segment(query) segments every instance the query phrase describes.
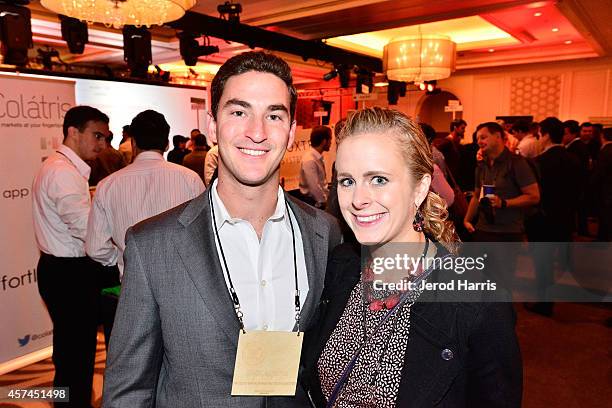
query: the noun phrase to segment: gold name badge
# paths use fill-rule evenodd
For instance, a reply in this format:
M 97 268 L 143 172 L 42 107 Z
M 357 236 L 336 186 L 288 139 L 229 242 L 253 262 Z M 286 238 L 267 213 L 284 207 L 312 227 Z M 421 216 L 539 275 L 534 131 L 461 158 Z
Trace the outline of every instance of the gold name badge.
M 244 333 L 240 331 L 233 379 L 231 396 L 295 396 L 297 380 L 303 337 L 303 333 L 291 332 L 284 332 L 252 331 Z

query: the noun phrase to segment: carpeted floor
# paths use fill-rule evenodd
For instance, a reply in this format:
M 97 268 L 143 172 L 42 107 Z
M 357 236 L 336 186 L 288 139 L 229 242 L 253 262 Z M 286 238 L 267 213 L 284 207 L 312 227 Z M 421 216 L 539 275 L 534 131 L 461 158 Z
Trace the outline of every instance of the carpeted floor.
M 554 318 L 547 318 L 527 312 L 519 305 L 515 305 L 518 313 L 517 331 L 521 346 L 524 363 L 524 388 L 523 407 L 528 408 L 552 407 L 575 408 L 608 408 L 612 399 L 612 329 L 605 327 L 604 321 L 612 316 L 612 309 L 597 305 L 567 303 L 556 305 Z M 0 377 L 0 387 L 15 385 L 20 387 L 50 386 L 52 381 L 53 367 L 50 359 L 48 359 Z M 99 332 L 94 384 L 94 407 L 100 407 L 105 355 L 103 334 Z M 51 407 L 48 403 L 27 403 L 17 404 L 0 402 L 0 407 L 30 407 L 35 408 Z

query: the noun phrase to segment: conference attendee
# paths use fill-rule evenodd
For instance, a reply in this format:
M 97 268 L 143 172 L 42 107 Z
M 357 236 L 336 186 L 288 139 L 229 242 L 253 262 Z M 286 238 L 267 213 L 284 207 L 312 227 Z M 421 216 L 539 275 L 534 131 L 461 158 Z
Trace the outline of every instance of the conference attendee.
M 312 129 L 310 137 L 310 148 L 301 158 L 299 185 L 300 192 L 306 202 L 318 208 L 323 208 L 327 200 L 328 192 L 325 165 L 322 153 L 330 150 L 332 138 L 332 132 L 330 128 L 326 126 L 317 126 Z
M 177 164 L 182 165 L 184 157 L 190 152 L 186 148 L 186 144 L 189 139 L 188 139 L 181 135 L 174 135 L 172 141 L 173 145 L 173 149 L 168 152 L 167 158 L 168 162 Z
M 187 150 L 192 151 L 194 147 L 194 141 L 195 137 L 199 134 L 201 134 L 201 131 L 197 128 L 193 128 L 190 133 L 190 137 L 187 142 L 186 146 Z
M 204 171 L 204 182 L 207 188 L 210 185 L 212 180 L 216 178 L 219 156 L 219 149 L 217 144 L 215 143 L 211 149 L 208 152 L 205 158 Z
M 263 407 L 308 407 L 307 397 L 299 387 L 295 396 L 257 395 L 256 381 L 266 381 L 247 369 L 234 373 L 236 361 L 243 367 L 257 360 L 256 374 L 267 370 L 273 378 L 276 372 L 266 362 L 273 360 L 297 366 L 299 357 L 297 329 L 303 331 L 309 327 L 322 291 L 328 252 L 340 242 L 339 227 L 331 216 L 287 197 L 279 186 L 281 160 L 294 138 L 296 125 L 294 115 L 297 97 L 288 64 L 276 56 L 262 52 L 248 52 L 230 58 L 220 67 L 211 84 L 211 116 L 207 134 L 219 147 L 218 177 L 204 193 L 193 200 L 129 229 L 126 235 L 125 267 L 120 298 L 108 356 L 102 407 Z M 269 347 L 270 341 L 289 343 L 294 352 L 260 360 L 259 347 Z M 249 343 L 256 348 L 237 356 L 238 342 L 248 349 Z M 242 396 L 232 396 L 233 380 L 239 384 Z M 283 376 L 283 381 L 293 382 L 295 377 Z
M 446 165 L 447 165 L 452 175 L 455 180 L 459 177 L 461 161 L 461 142 L 464 138 L 467 122 L 462 119 L 456 119 L 451 122 L 450 127 L 450 134 L 445 138 L 434 138 L 432 142 L 434 146 L 438 150 L 444 155 Z M 441 166 L 440 166 L 443 170 L 445 169 Z
M 531 134 L 529 124 L 525 121 L 520 120 L 514 123 L 511 131 L 513 136 L 519 141 L 517 147 L 516 153 L 528 159 L 533 159 L 540 153 L 540 146 L 535 136 Z
M 581 180 L 589 180 L 591 160 L 588 147 L 581 139 L 581 129 L 577 121 L 572 120 L 564 121 L 564 137 L 563 142 L 568 152 L 578 160 L 579 166 L 579 173 L 578 175 Z M 588 183 L 581 183 L 578 195 L 577 230 L 578 234 L 585 236 L 589 236 L 588 229 L 588 202 L 587 198 L 589 192 Z
M 478 143 L 483 155 L 483 160 L 479 163 L 475 173 L 475 189 L 464 220 L 464 225 L 468 232 L 474 233 L 474 241 L 483 242 L 522 242 L 524 233 L 524 210 L 538 204 L 540 195 L 536 178 L 526 159 L 509 151 L 505 144 L 504 129 L 496 122 L 481 123 L 477 128 Z M 497 268 L 488 268 L 488 272 L 496 274 L 492 278 L 505 288 L 511 288 L 515 270 L 518 245 L 509 245 L 503 248 L 492 244 L 490 257 L 493 264 L 499 264 Z M 475 226 L 471 223 L 478 214 L 478 221 Z
M 360 243 L 364 258 L 343 244 L 334 250 L 329 261 L 324 292 L 319 311 L 320 323 L 305 335 L 305 383 L 315 407 L 520 407 L 522 390 L 522 364 L 514 327 L 515 317 L 511 303 L 494 301 L 507 298 L 507 294 L 482 291 L 464 303 L 457 291 L 423 290 L 418 282 L 448 282 L 458 279 L 455 270 L 436 266 L 453 259 L 457 241 L 452 225 L 446 222 L 445 204 L 429 187 L 433 170 L 431 150 L 419 127 L 401 112 L 380 108 L 368 108 L 350 115 L 338 141 L 337 161 L 339 202 L 344 217 Z M 387 258 L 428 259 L 423 267 L 401 269 L 394 280 L 391 273 L 376 270 L 375 259 Z M 395 283 L 397 287 L 381 288 L 381 283 Z M 470 272 L 470 279 L 483 280 L 478 274 Z M 413 287 L 398 283 L 413 282 Z
M 87 254 L 93 259 L 106 266 L 115 265 L 123 272 L 123 253 L 125 249 L 125 234 L 128 228 L 141 221 L 166 211 L 198 196 L 204 191 L 204 186 L 198 174 L 191 170 L 179 165 L 165 161 L 162 155 L 168 148 L 168 135 L 170 128 L 162 114 L 152 110 L 147 110 L 138 114 L 131 122 L 130 129 L 134 142 L 134 159 L 132 164 L 106 178 L 97 187 L 89 220 L 85 246 Z
M 102 179 L 126 166 L 125 160 L 122 154 L 111 145 L 113 137 L 112 132 L 109 132 L 109 136 L 105 140 L 105 148 L 100 152 L 95 160 L 87 162 L 91 168 L 91 172 L 89 180 L 89 186 L 96 186 Z
M 612 128 L 605 128 L 602 132 L 600 137 L 602 146 L 594 169 L 591 181 L 597 205 L 597 211 L 599 218 L 598 240 L 608 242 L 612 240 Z
M 192 152 L 186 155 L 183 159 L 182 165 L 196 172 L 201 178 L 204 182 L 204 171 L 205 161 L 207 153 L 207 148 L 206 137 L 202 134 L 197 134 L 194 139 L 194 143 Z
M 564 147 L 562 143 L 564 132 L 563 124 L 558 118 L 550 117 L 540 122 L 541 132 L 540 144 L 542 148 L 542 153 L 536 157 L 535 161 L 539 174 L 539 185 L 541 198 L 540 205 L 541 210 L 530 216 L 530 240 L 530 244 L 533 248 L 534 265 L 536 274 L 537 302 L 533 304 L 527 305 L 528 310 L 547 316 L 552 316 L 554 303 L 549 298 L 547 291 L 554 283 L 554 265 L 555 257 L 560 260 L 561 266 L 567 258 L 569 247 L 568 242 L 572 241 L 572 234 L 577 204 L 577 191 L 580 181 L 578 177 L 579 171 L 579 165 L 577 161 Z M 547 244 L 555 241 L 555 245 Z
M 122 129 L 122 139 L 118 150 L 124 156 L 124 160 L 126 164 L 130 164 L 132 162 L 133 158 L 132 138 L 130 134 L 129 125 L 125 125 Z
M 88 182 L 90 168 L 84 161 L 95 159 L 105 146 L 105 140 L 109 135 L 109 117 L 97 109 L 87 106 L 76 106 L 66 112 L 63 124 L 63 144 L 45 160 L 33 183 L 33 217 L 35 237 L 40 254 L 37 270 L 38 288 L 53 323 L 53 364 L 55 369 L 53 387 L 69 387 L 70 403 L 56 403 L 56 406 L 79 407 L 91 407 L 91 397 L 96 344 L 99 292 L 96 273 L 98 265 L 86 256 L 84 244 L 91 203 Z

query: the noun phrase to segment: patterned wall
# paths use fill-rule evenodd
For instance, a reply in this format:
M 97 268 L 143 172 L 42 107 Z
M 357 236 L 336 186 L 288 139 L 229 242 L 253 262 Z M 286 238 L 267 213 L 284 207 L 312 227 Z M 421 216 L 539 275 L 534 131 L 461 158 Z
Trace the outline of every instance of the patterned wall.
M 533 76 L 515 77 L 511 78 L 511 86 L 510 115 L 533 115 L 535 121 L 540 121 L 549 116 L 559 116 L 560 104 L 561 75 L 544 75 L 542 76 Z

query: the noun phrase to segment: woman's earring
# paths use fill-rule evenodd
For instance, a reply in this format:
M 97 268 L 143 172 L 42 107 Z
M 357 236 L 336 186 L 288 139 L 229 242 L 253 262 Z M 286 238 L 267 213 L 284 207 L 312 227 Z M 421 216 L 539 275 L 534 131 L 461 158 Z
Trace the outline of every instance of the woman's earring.
M 418 232 L 422 232 L 424 228 L 424 218 L 423 214 L 416 204 L 415 205 L 415 213 L 413 222 L 413 226 L 414 230 Z

